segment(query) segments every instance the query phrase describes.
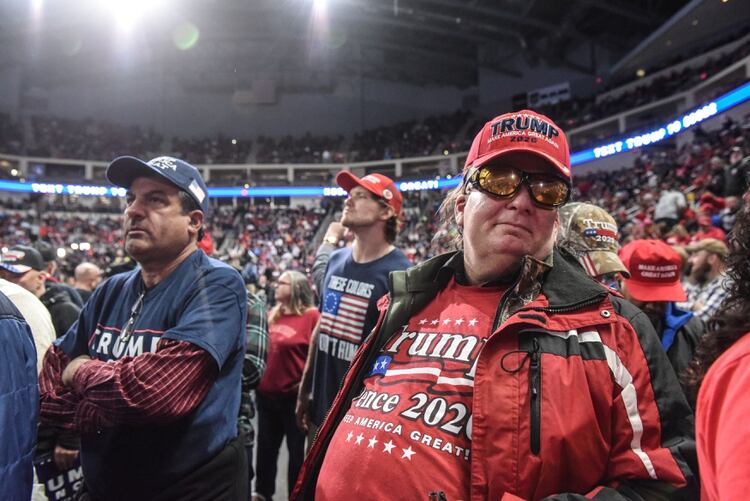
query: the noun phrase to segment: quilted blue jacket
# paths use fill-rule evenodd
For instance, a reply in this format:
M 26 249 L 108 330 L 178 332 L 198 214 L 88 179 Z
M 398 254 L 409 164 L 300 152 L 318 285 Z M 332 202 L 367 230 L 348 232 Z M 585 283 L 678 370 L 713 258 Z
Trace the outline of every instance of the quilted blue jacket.
M 33 474 L 32 462 L 35 448 L 39 401 L 36 365 L 36 351 L 30 329 L 20 312 L 6 296 L 0 293 L 0 426 L 4 438 L 0 442 L 0 500 L 28 500 L 31 494 Z

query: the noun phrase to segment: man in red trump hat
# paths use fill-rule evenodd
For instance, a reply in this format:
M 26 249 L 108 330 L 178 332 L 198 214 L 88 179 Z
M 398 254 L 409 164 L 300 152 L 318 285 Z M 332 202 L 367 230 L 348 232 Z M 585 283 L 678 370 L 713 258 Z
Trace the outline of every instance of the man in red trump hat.
M 336 177 L 336 183 L 348 193 L 340 223 L 332 224 L 324 238 L 324 244 L 317 254 L 313 274 L 317 271 L 321 276 L 317 284 L 320 300 L 321 317 L 311 340 L 308 355 L 298 393 L 297 416 L 300 427 L 310 432 L 312 438 L 325 417 L 357 348 L 375 325 L 378 315 L 377 302 L 387 291 L 388 274 L 394 270 L 402 270 L 411 265 L 408 259 L 393 243 L 397 235 L 403 197 L 392 179 L 378 173 L 370 174 L 360 178 L 348 171 L 340 171 Z M 355 236 L 351 246 L 337 248 L 346 228 Z
M 681 282 L 682 258 L 677 251 L 667 244 L 658 240 L 634 240 L 621 249 L 620 257 L 631 273 L 628 277 L 623 276 L 621 283 L 621 291 L 626 298 L 646 313 L 660 338 L 662 346 L 678 376 L 683 375 L 693 358 L 695 350 L 705 329 L 703 322 L 693 312 L 680 310 L 675 303 L 685 301 L 687 297 Z
M 293 499 L 337 500 L 382 498 L 451 500 L 518 499 L 633 499 L 674 493 L 694 481 L 688 462 L 694 455 L 691 413 L 652 326 L 640 311 L 589 277 L 574 256 L 555 247 L 559 208 L 569 200 L 571 189 L 570 157 L 565 133 L 546 116 L 526 110 L 504 114 L 486 123 L 475 139 L 464 167 L 463 182 L 444 200 L 444 217 L 459 228 L 458 251 L 444 254 L 404 271 L 391 272 L 389 295 L 379 302 L 381 316 L 373 333 L 363 342 L 310 451 L 293 494 Z

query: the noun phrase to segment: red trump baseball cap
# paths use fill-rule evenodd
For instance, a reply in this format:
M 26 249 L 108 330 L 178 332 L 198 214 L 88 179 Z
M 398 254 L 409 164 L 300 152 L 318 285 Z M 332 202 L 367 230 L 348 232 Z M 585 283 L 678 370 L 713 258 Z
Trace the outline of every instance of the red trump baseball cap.
M 655 301 L 686 301 L 686 295 L 680 280 L 682 265 L 682 258 L 672 247 L 660 240 L 634 240 L 623 247 L 620 252 L 620 257 L 630 273 L 630 278 L 623 278 L 628 291 L 637 300 L 646 302 Z
M 548 117 L 530 110 L 523 110 L 498 116 L 487 122 L 475 137 L 466 160 L 464 169 L 481 166 L 506 155 L 510 155 L 522 162 L 524 157 L 533 156 L 540 158 L 548 163 L 565 179 L 571 180 L 570 155 L 567 139 L 563 131 Z
M 396 215 L 400 214 L 403 202 L 402 194 L 395 185 L 394 181 L 384 175 L 378 173 L 370 174 L 360 178 L 348 171 L 342 170 L 336 176 L 336 183 L 348 193 L 356 186 L 360 186 L 377 196 L 383 199 L 393 208 Z

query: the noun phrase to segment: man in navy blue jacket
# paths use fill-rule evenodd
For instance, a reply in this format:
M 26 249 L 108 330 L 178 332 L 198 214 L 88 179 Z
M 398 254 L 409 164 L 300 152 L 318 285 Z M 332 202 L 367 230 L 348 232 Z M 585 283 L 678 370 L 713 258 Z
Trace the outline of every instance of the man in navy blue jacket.
M 0 451 L 0 499 L 29 499 L 31 495 L 33 472 L 32 462 L 36 440 L 36 430 L 38 414 L 38 393 L 36 363 L 36 351 L 30 329 L 22 315 L 6 296 L 0 292 L 0 373 L 0 422 L 5 433 L 14 435 L 12 440 L 3 440 L 4 445 Z

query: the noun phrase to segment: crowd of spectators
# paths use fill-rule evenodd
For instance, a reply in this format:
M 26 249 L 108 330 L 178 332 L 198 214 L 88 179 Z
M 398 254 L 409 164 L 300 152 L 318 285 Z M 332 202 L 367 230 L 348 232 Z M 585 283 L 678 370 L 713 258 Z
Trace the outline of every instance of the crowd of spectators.
M 344 137 L 340 135 L 335 137 L 321 136 L 314 136 L 308 133 L 301 137 L 295 137 L 288 135 L 281 138 L 273 138 L 262 135 L 258 137 L 258 146 L 255 158 L 255 163 L 271 164 L 294 163 L 341 163 L 347 160 Z
M 697 127 L 693 133 L 694 139 L 678 149 L 653 147 L 645 150 L 633 165 L 616 171 L 604 171 L 574 176 L 574 200 L 597 204 L 611 213 L 620 226 L 622 243 L 641 238 L 661 238 L 672 244 L 686 245 L 711 228 L 702 227 L 701 219 L 709 218 L 710 226 L 728 233 L 741 203 L 738 197 L 747 189 L 750 172 L 750 115 L 740 122 L 726 119 L 719 130 L 707 132 Z M 240 200 L 232 205 L 218 205 L 213 209 L 209 222 L 210 246 L 214 254 L 228 261 L 264 294 L 277 275 L 287 269 L 308 270 L 314 259 L 314 238 L 327 216 L 334 213 L 341 202 L 332 203 L 327 199 L 316 208 L 253 205 L 250 200 Z M 60 267 L 64 274 L 71 274 L 75 265 L 84 260 L 93 261 L 103 269 L 115 269 L 128 259 L 122 252 L 122 233 L 119 214 L 123 207 L 109 200 L 84 205 L 54 197 L 43 197 L 31 211 L 27 202 L 4 201 L 0 217 L 0 245 L 25 244 L 36 238 L 42 238 L 65 250 Z M 415 264 L 448 249 L 456 235 L 456 227 L 441 227 L 436 214 L 446 192 L 428 190 L 405 193 L 402 230 L 397 243 Z M 676 225 L 668 232 L 658 224 L 655 212 L 660 196 L 671 190 L 686 194 L 687 206 Z
M 125 126 L 85 119 L 81 120 L 36 116 L 30 118 L 30 134 L 23 135 L 23 123 L 7 114 L 0 114 L 0 153 L 52 158 L 105 161 L 125 154 L 148 158 L 161 154 L 169 154 L 196 164 L 283 164 L 290 163 L 305 164 L 338 163 L 422 156 L 461 151 L 457 146 L 465 139 L 459 132 L 464 130 L 470 111 L 457 111 L 452 113 L 431 116 L 424 119 L 400 122 L 393 125 L 366 130 L 348 139 L 343 136 L 314 136 L 309 133 L 299 136 L 289 135 L 277 138 L 265 136 L 233 138 L 223 135 L 207 138 L 184 138 L 174 137 L 167 141 L 152 129 L 145 130 L 137 126 Z
M 575 98 L 540 107 L 538 111 L 551 117 L 559 124 L 568 130 L 656 101 L 660 100 L 691 88 L 734 63 L 750 54 L 750 40 L 735 49 L 715 57 L 708 58 L 702 65 L 695 67 L 687 67 L 667 73 L 624 93 L 613 95 L 597 100 L 596 97 Z
M 326 213 L 323 209 L 276 207 L 240 203 L 215 207 L 207 227 L 209 234 L 202 243 L 203 248 L 228 262 L 241 271 L 247 283 L 255 285 L 263 296 L 273 280 L 286 269 L 305 269 L 312 265 L 314 255 L 308 245 Z M 14 245 L 28 245 L 38 239 L 47 241 L 60 250 L 58 262 L 61 278 L 71 278 L 76 265 L 84 261 L 92 262 L 110 274 L 123 271 L 133 264 L 123 251 L 123 232 L 121 222 L 122 207 L 117 207 L 117 213 L 85 213 L 63 209 L 63 205 L 47 205 L 45 213 L 5 200 L 0 215 L 0 247 L 10 247 Z
M 679 244 L 687 243 L 699 229 L 699 219 L 703 216 L 711 218 L 713 226 L 730 228 L 732 219 L 727 212 L 737 210 L 736 200 L 748 186 L 750 131 L 750 116 L 740 123 L 727 118 L 720 129 L 709 133 L 699 127 L 693 132 L 694 139 L 678 149 L 646 149 L 634 165 L 622 170 L 601 172 L 575 177 L 575 199 L 587 201 L 599 205 L 609 211 L 618 222 L 624 240 L 653 237 L 666 239 Z M 681 215 L 679 223 L 670 234 L 662 234 L 654 214 L 660 196 L 671 189 L 687 194 L 688 206 Z
M 249 138 L 230 138 L 222 135 L 212 138 L 183 138 L 173 137 L 171 144 L 171 155 L 195 164 L 242 164 L 251 162 L 251 152 L 253 148 L 253 141 Z M 147 155 L 140 158 L 150 158 Z
M 147 129 L 136 126 L 127 126 L 104 121 L 95 121 L 91 119 L 67 119 L 56 117 L 33 116 L 31 120 L 32 135 L 26 138 L 22 147 L 18 153 L 30 156 L 90 160 L 109 160 L 133 151 L 142 152 L 145 157 L 154 156 L 160 151 L 164 138 L 151 128 Z
M 463 130 L 472 113 L 467 111 L 461 110 L 451 113 L 432 116 L 420 121 L 415 120 L 400 122 L 394 125 L 367 130 L 355 135 L 352 141 L 349 155 L 350 161 L 358 161 L 391 159 L 437 155 L 446 152 L 455 153 L 462 150 L 455 149 L 457 142 L 463 139 L 456 136 Z

